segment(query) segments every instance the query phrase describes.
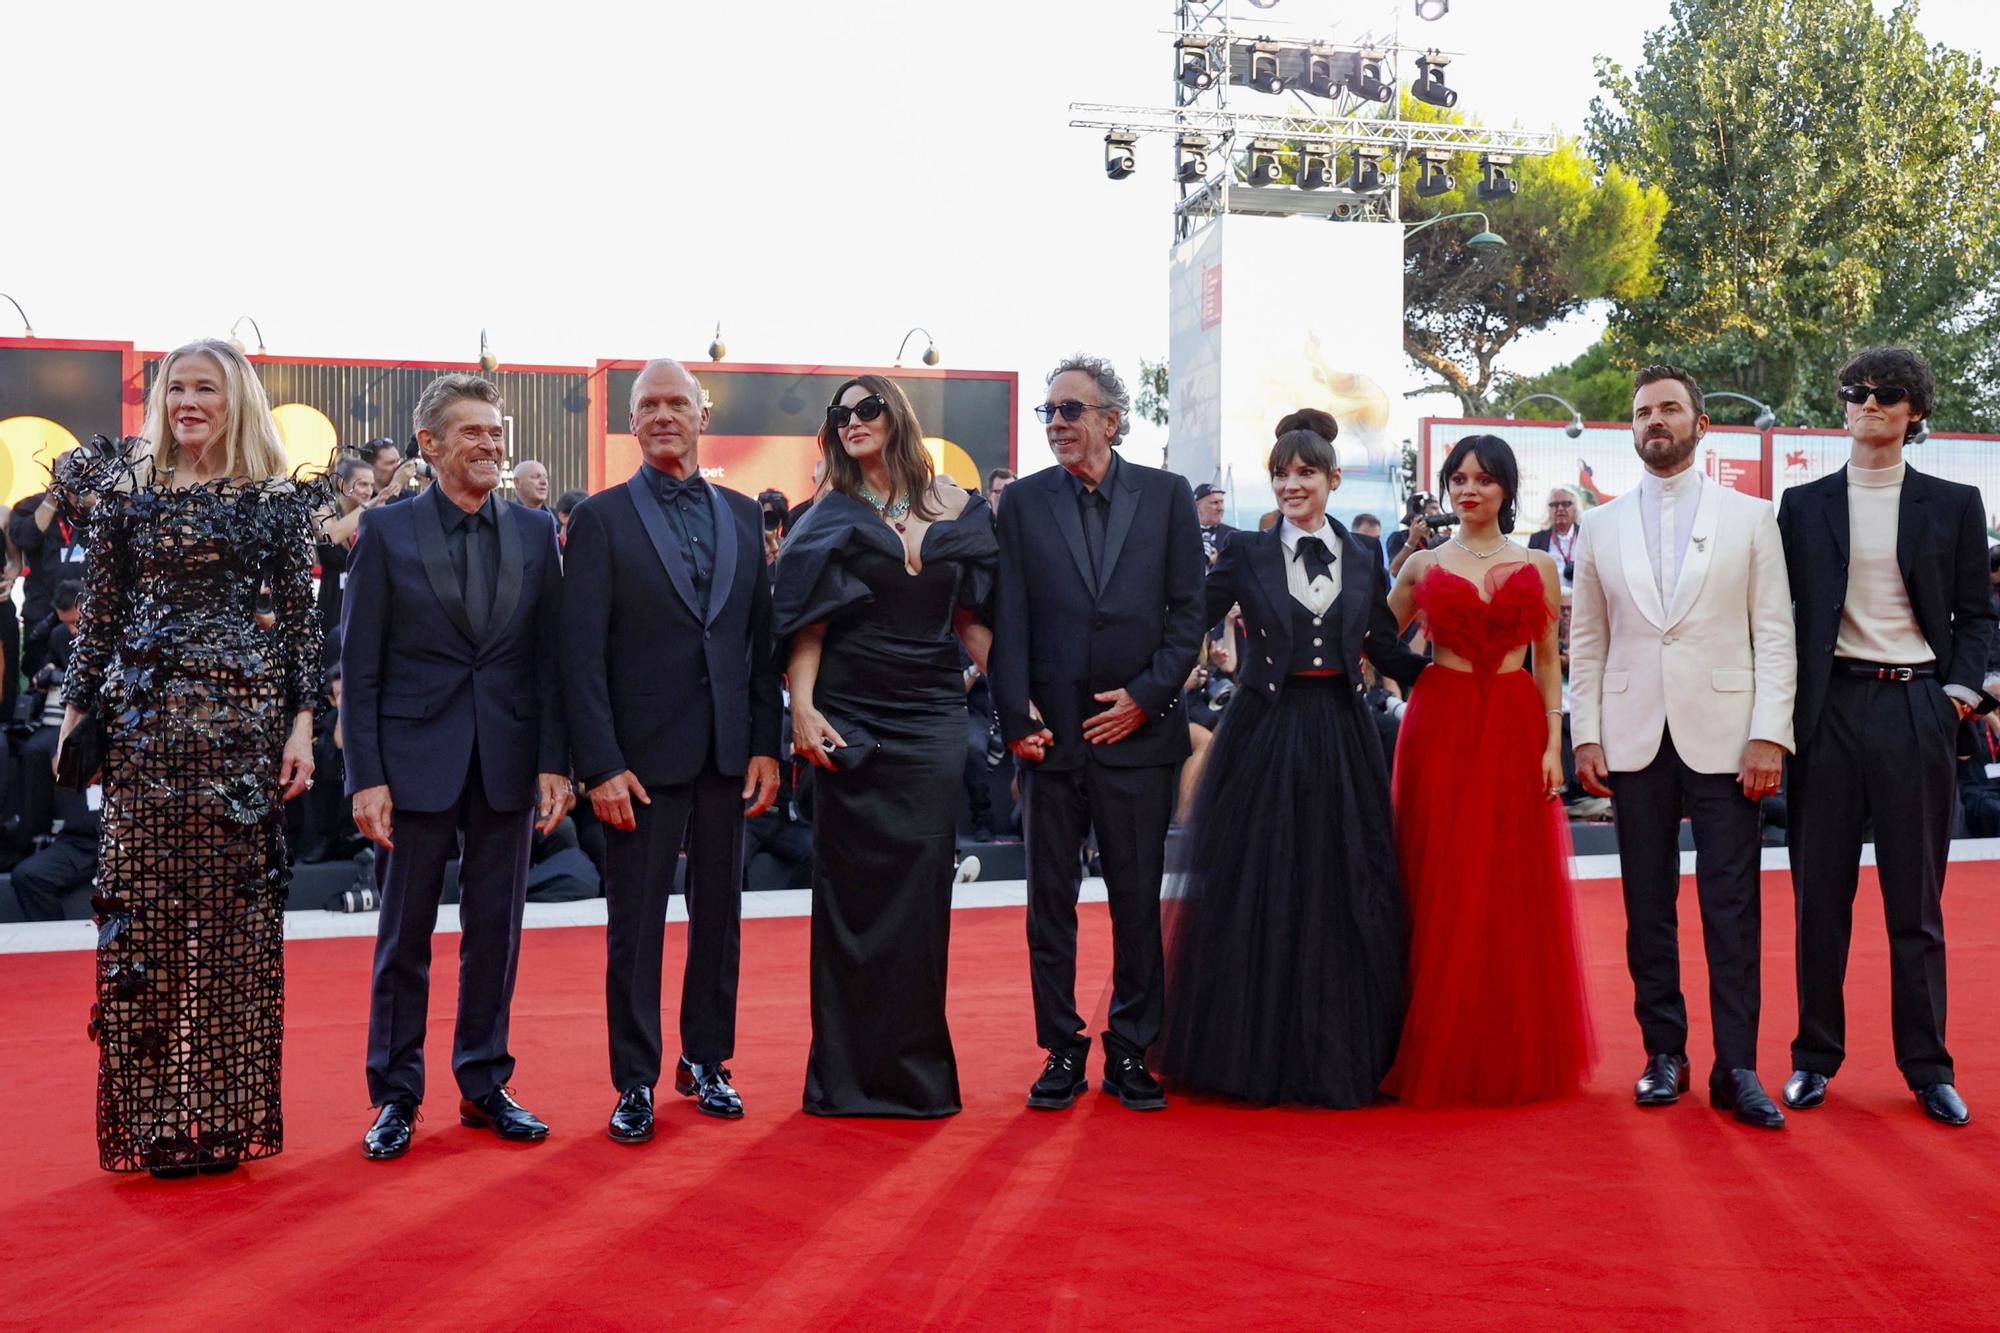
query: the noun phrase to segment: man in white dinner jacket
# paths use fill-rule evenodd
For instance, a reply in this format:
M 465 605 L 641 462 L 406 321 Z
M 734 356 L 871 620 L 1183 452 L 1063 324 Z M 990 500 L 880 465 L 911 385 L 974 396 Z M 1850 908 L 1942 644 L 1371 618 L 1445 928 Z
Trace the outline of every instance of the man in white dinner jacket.
M 1633 417 L 1635 447 L 1646 469 L 1639 488 L 1586 515 L 1576 553 L 1570 653 L 1573 739 L 1578 774 L 1588 791 L 1613 797 L 1627 920 L 1627 956 L 1648 1063 L 1635 1088 L 1639 1106 L 1671 1105 L 1688 1086 L 1687 1018 L 1678 958 L 1679 825 L 1684 812 L 1692 823 L 1715 1045 L 1710 1101 L 1748 1124 L 1781 1129 L 1784 1117 L 1754 1072 L 1761 993 L 1760 801 L 1780 786 L 1785 755 L 1792 750 L 1797 661 L 1786 562 L 1772 504 L 1709 481 L 1691 464 L 1708 425 L 1698 384 L 1677 366 L 1650 366 L 1636 377 Z

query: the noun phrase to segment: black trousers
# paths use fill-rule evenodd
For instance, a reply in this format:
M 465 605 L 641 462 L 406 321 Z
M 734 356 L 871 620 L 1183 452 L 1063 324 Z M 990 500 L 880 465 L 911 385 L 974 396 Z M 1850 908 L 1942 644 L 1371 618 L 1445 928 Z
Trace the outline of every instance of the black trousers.
M 1104 1041 L 1108 1052 L 1141 1056 L 1160 1035 L 1164 1000 L 1164 971 L 1160 903 L 1167 833 L 1175 802 L 1177 770 L 1173 765 L 1119 768 L 1088 761 L 1076 769 L 1050 771 L 1024 764 L 1025 844 L 1028 884 L 1027 928 L 1038 1044 L 1050 1051 L 1073 1050 L 1090 1044 L 1075 1004 L 1077 912 L 1084 842 L 1094 828 L 1104 874 L 1113 929 L 1113 994 Z
M 1635 1011 L 1648 1055 L 1684 1053 L 1689 1025 L 1680 981 L 1677 904 L 1680 882 L 1679 827 L 1683 814 L 1690 820 L 1696 846 L 1696 878 L 1708 971 L 1716 1070 L 1754 1069 L 1761 1002 L 1761 923 L 1759 805 L 1744 796 L 1735 775 L 1692 772 L 1677 753 L 1670 733 L 1663 732 L 1659 753 L 1645 770 L 1610 773 L 1627 921 L 1626 952 L 1635 991 Z
M 425 1091 L 424 1054 L 432 941 L 448 860 L 462 847 L 459 912 L 461 925 L 459 992 L 453 1049 L 453 1070 L 462 1095 L 473 1099 L 508 1084 L 516 1064 L 508 1049 L 510 1009 L 515 982 L 535 808 L 501 811 L 487 804 L 476 747 L 463 789 L 451 808 L 437 812 L 392 811 L 392 851 L 377 850 L 378 860 L 386 855 L 372 986 L 367 1065 L 369 1095 L 374 1106 L 395 1098 L 421 1102 Z
M 634 804 L 635 830 L 627 833 L 606 826 L 607 969 L 606 988 L 612 1082 L 621 1092 L 660 1081 L 663 1048 L 661 1003 L 664 927 L 678 859 L 684 847 L 689 855 L 685 892 L 690 923 L 680 1011 L 681 1054 L 694 1063 L 715 1063 L 733 1056 L 739 967 L 743 847 L 743 777 L 718 774 L 711 758 L 698 778 L 686 784 L 647 787 L 652 805 Z
M 97 870 L 99 839 L 95 833 L 85 836 L 65 832 L 58 835 L 46 846 L 15 866 L 9 876 L 24 918 L 30 921 L 54 921 L 63 919 L 63 899 L 92 882 Z
M 1864 829 L 1872 821 L 1891 962 L 1891 1020 L 1897 1064 L 1912 1089 L 1953 1080 L 1953 1064 L 1945 1045 L 1946 995 L 1945 945 L 1941 898 L 1954 813 L 1957 718 L 1937 681 L 1884 682 L 1852 677 L 1836 669 L 1814 735 L 1802 739 L 1792 778 L 1790 841 L 1797 921 L 1797 964 L 1801 1020 L 1792 1051 L 1796 1068 L 1832 1077 L 1843 1062 L 1845 1033 L 1844 986 Z

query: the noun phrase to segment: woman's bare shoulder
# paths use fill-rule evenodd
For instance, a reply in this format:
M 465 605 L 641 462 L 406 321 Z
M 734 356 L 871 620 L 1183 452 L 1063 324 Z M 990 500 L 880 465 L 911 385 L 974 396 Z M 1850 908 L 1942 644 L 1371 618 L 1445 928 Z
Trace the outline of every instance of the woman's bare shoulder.
M 932 502 L 941 512 L 941 518 L 946 520 L 958 518 L 970 503 L 972 495 L 949 478 L 939 477 L 933 483 L 931 491 Z

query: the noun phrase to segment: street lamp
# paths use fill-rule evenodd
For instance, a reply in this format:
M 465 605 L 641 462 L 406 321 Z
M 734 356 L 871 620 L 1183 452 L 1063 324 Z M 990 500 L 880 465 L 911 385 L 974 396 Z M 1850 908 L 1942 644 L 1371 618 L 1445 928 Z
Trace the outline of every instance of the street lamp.
M 927 345 L 921 358 L 925 365 L 934 367 L 940 363 L 941 358 L 933 337 L 928 331 L 919 326 L 911 329 L 904 336 L 892 365 L 898 367 L 902 366 L 902 357 L 907 346 L 909 339 L 920 332 L 926 337 Z
M 1777 424 L 1777 417 L 1773 409 L 1767 404 L 1746 394 L 1733 391 L 1712 390 L 1703 394 L 1704 401 L 1720 398 L 1738 400 L 1749 404 L 1758 409 L 1758 414 L 1754 420 L 1755 427 L 1760 430 L 1769 430 Z
M 242 315 L 230 326 L 229 341 L 238 351 L 247 354 L 248 350 L 246 344 L 238 335 L 238 329 L 246 322 L 250 323 L 257 339 L 257 355 L 267 355 L 261 328 L 253 318 L 247 315 Z
M 1465 242 L 1482 258 L 1506 248 L 1505 240 L 1490 229 L 1490 220 L 1485 212 L 1472 211 L 1439 215 L 1406 227 L 1405 240 L 1419 232 L 1438 223 L 1456 219 L 1477 218 L 1482 228 Z
M 727 355 L 727 348 L 722 338 L 719 321 L 718 321 L 714 337 L 707 350 L 710 362 L 721 363 Z
M 1521 406 L 1537 400 L 1548 400 L 1559 404 L 1571 413 L 1571 421 L 1563 428 L 1567 437 L 1573 439 L 1580 437 L 1584 429 L 1584 422 L 1581 414 L 1575 406 L 1559 396 L 1549 393 L 1535 393 L 1522 398 L 1505 410 L 1507 420 L 1514 420 L 1516 411 Z
M 480 333 L 479 367 L 486 373 L 490 375 L 498 372 L 500 364 L 497 354 L 491 351 L 489 344 L 487 329 L 481 328 Z
M 24 328 L 24 337 L 32 340 L 35 336 L 33 328 L 18 301 L 10 295 L 0 292 L 0 298 L 6 299 L 16 310 L 23 322 Z

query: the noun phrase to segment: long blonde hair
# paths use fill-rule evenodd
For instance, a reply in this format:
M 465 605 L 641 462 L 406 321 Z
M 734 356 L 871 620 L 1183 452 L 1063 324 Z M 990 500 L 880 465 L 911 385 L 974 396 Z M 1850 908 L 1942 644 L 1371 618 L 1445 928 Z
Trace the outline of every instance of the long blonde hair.
M 131 457 L 150 463 L 153 477 L 162 478 L 180 462 L 180 450 L 173 436 L 167 405 L 167 390 L 178 360 L 198 354 L 212 359 L 221 370 L 228 408 L 222 436 L 221 476 L 236 480 L 258 481 L 290 474 L 289 460 L 264 390 L 248 360 L 232 344 L 214 339 L 198 339 L 173 350 L 162 359 L 146 403 L 141 443 Z

